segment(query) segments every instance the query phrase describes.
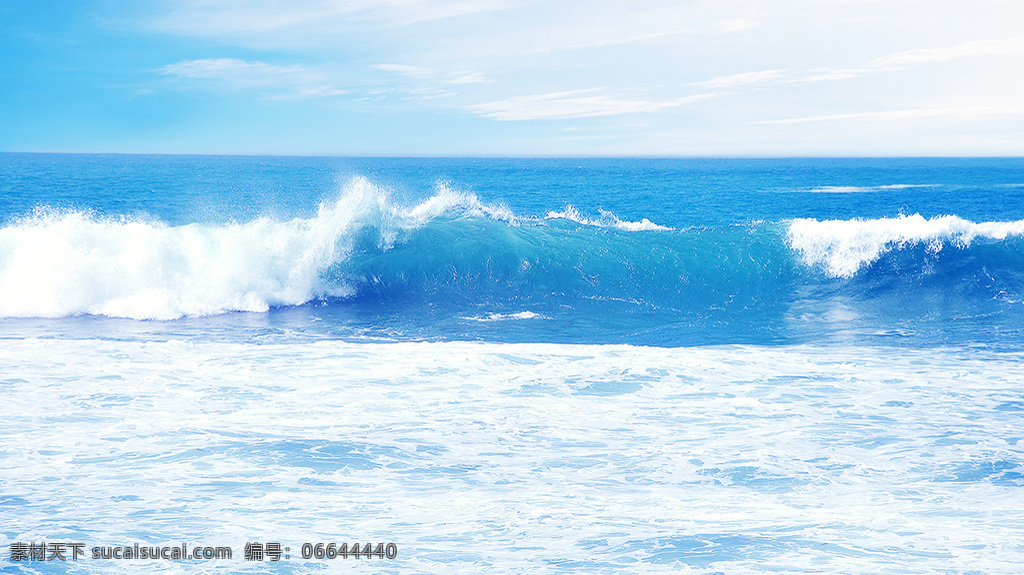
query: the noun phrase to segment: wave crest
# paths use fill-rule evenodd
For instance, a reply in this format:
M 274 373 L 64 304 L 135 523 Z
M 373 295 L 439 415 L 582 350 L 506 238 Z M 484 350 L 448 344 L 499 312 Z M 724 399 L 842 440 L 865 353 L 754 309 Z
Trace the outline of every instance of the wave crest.
M 625 221 L 621 220 L 611 212 L 599 209 L 600 217 L 596 220 L 587 218 L 581 215 L 576 208 L 570 205 L 560 212 L 550 211 L 545 219 L 551 220 L 556 219 L 562 219 L 572 221 L 579 224 L 591 226 L 614 228 L 626 231 L 665 231 L 672 230 L 672 228 L 656 224 L 644 217 L 638 222 Z
M 389 249 L 402 235 L 442 216 L 478 216 L 513 221 L 512 213 L 504 207 L 484 205 L 472 194 L 458 193 L 441 184 L 434 196 L 408 209 L 391 203 L 385 191 L 360 177 L 349 182 L 337 202 L 321 204 L 314 218 L 281 222 L 262 217 L 250 222 L 216 225 L 194 224 L 174 227 L 142 220 L 101 218 L 87 212 L 40 209 L 33 214 L 0 229 L 0 317 L 56 317 L 85 314 L 142 319 L 170 319 L 238 311 L 261 312 L 275 306 L 299 305 L 317 298 L 353 295 L 353 286 L 324 281 L 320 272 L 347 258 L 357 243 L 369 240 L 382 249 Z
M 963 249 L 979 238 L 996 240 L 1024 236 L 1024 221 L 975 223 L 955 216 L 944 216 L 927 219 L 918 214 L 894 218 L 839 220 L 798 219 L 791 222 L 788 231 L 788 244 L 798 253 L 805 264 L 813 266 L 823 266 L 829 275 L 839 278 L 852 277 L 860 270 L 894 249 L 901 249 L 914 245 L 923 245 L 934 254 L 948 245 Z

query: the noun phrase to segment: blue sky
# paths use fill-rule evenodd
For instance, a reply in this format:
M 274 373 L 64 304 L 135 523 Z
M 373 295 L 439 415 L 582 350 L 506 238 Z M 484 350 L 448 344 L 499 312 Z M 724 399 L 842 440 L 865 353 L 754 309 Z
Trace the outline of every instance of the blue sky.
M 0 0 L 0 151 L 378 155 L 1024 155 L 1024 3 L 1017 0 L 848 0 L 710 1 L 346 0 L 227 0 L 35 2 Z

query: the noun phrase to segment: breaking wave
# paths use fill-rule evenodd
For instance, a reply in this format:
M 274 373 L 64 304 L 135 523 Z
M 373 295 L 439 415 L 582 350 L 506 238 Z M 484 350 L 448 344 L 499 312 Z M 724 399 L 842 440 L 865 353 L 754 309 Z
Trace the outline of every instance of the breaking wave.
M 602 306 L 626 306 L 638 313 L 668 313 L 677 317 L 723 313 L 758 321 L 824 289 L 864 298 L 915 293 L 951 294 L 972 300 L 1024 301 L 1024 222 L 971 222 L 952 215 L 927 219 L 919 215 L 863 220 L 797 220 L 712 227 L 673 228 L 655 223 L 657 213 L 633 223 L 604 210 L 591 219 L 570 206 L 542 217 L 515 214 L 505 206 L 482 203 L 476 196 L 439 186 L 430 198 L 409 207 L 393 202 L 386 191 L 362 177 L 349 181 L 336 201 L 321 204 L 313 217 L 281 221 L 264 217 L 241 223 L 172 225 L 136 218 L 103 218 L 85 212 L 42 209 L 0 228 L 0 317 L 58 317 L 81 314 L 159 320 L 234 312 L 259 312 L 316 301 L 460 308 L 452 315 L 485 322 L 556 317 L 560 309 L 575 308 L 601 313 Z

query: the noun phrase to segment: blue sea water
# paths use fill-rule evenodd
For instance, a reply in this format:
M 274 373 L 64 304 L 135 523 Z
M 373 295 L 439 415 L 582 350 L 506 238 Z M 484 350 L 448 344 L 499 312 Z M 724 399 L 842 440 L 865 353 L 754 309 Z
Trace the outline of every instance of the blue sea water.
M 395 560 L 289 560 L 272 565 L 273 572 L 321 570 L 404 573 L 1013 573 L 1024 560 L 1024 199 L 1024 159 L 456 159 L 0 154 L 0 494 L 1 542 L 81 541 L 91 545 L 231 545 L 232 561 L 113 561 L 0 563 L 7 570 L 34 572 L 262 571 L 270 565 L 240 560 L 245 542 L 394 541 L 401 551 Z

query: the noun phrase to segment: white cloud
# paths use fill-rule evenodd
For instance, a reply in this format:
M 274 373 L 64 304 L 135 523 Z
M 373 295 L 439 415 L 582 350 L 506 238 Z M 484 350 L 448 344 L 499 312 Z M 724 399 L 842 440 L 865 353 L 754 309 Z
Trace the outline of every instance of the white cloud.
M 475 84 L 492 82 L 492 79 L 480 72 L 464 71 L 460 71 L 450 74 L 444 81 L 445 83 L 452 84 Z
M 601 89 L 588 89 L 515 97 L 498 101 L 468 106 L 469 111 L 481 116 L 505 121 L 568 119 L 640 113 L 650 113 L 680 106 L 710 97 L 707 93 L 678 99 L 663 101 L 618 98 L 602 95 L 589 95 Z
M 419 66 L 399 64 L 375 64 L 370 66 L 373 69 L 384 71 L 392 72 L 404 75 L 415 76 L 429 74 L 431 71 L 427 68 Z
M 697 86 L 727 90 L 737 90 L 743 88 L 757 88 L 774 85 L 788 85 L 849 79 L 856 78 L 875 71 L 869 67 L 858 69 L 816 69 L 796 71 L 773 69 L 720 76 L 707 80 L 691 84 Z
M 390 72 L 425 82 L 434 81 L 446 84 L 477 84 L 491 82 L 491 78 L 480 72 L 462 69 L 446 73 L 439 73 L 429 67 L 401 64 L 374 64 L 369 68 L 383 71 Z
M 678 29 L 674 30 L 660 31 L 628 36 L 623 36 L 612 33 L 606 34 L 599 34 L 601 38 L 594 40 L 567 43 L 563 41 L 546 42 L 539 46 L 524 52 L 530 54 L 542 54 L 557 51 L 572 51 L 593 48 L 603 48 L 620 46 L 680 35 L 691 31 L 687 29 Z
M 164 66 L 161 70 L 165 74 L 191 78 L 213 79 L 246 85 L 263 85 L 276 83 L 278 79 L 292 77 L 305 74 L 305 70 L 300 66 L 278 66 L 256 61 L 246 61 L 230 58 L 216 58 L 184 61 Z
M 150 21 L 150 26 L 161 31 L 218 37 L 253 34 L 276 35 L 267 41 L 281 40 L 282 33 L 289 42 L 323 38 L 368 27 L 400 27 L 419 22 L 440 20 L 500 9 L 509 4 L 503 0 L 225 0 L 213 2 L 209 0 L 181 0 L 165 3 L 166 11 Z
M 421 114 L 457 123 L 470 116 L 495 120 L 487 129 L 488 149 L 549 134 L 542 125 L 509 131 L 503 123 L 528 120 L 592 119 L 571 123 L 633 150 L 636 143 L 726 151 L 782 150 L 790 142 L 818 151 L 817 140 L 831 138 L 840 152 L 848 142 L 868 142 L 878 130 L 867 122 L 921 118 L 896 137 L 931 147 L 944 126 L 950 143 L 971 130 L 970 120 L 951 127 L 943 118 L 974 118 L 980 139 L 1000 105 L 1024 101 L 1024 38 L 1020 29 L 1024 4 L 1002 0 L 832 0 L 726 1 L 632 0 L 628 2 L 509 0 L 163 0 L 164 11 L 146 19 L 147 28 L 229 48 L 238 59 L 191 60 L 166 67 L 164 73 L 207 89 L 249 89 L 273 97 L 308 97 L 350 89 L 350 101 L 364 100 L 382 114 Z M 689 102 L 717 96 L 697 114 L 670 113 Z M 776 126 L 767 140 L 764 129 L 750 126 L 759 119 Z M 627 126 L 626 119 L 645 121 L 645 126 Z M 817 127 L 782 129 L 791 123 Z M 338 118 L 355 111 L 341 107 Z
M 160 68 L 162 74 L 188 80 L 199 81 L 216 86 L 231 89 L 264 89 L 269 90 L 279 97 L 318 97 L 339 95 L 346 92 L 329 85 L 323 76 L 298 65 L 286 66 L 275 65 L 257 61 L 248 61 L 230 58 L 215 58 L 183 61 Z
M 828 81 L 850 79 L 860 77 L 872 71 L 866 68 L 860 69 L 825 69 L 811 70 L 800 76 L 790 79 L 791 83 L 806 83 Z
M 924 118 L 971 118 L 985 116 L 1024 115 L 1024 106 L 991 106 L 987 107 L 931 108 L 863 112 L 855 113 L 812 116 L 766 121 L 752 122 L 752 124 L 767 125 L 800 124 L 823 122 L 846 121 L 891 121 Z
M 877 68 L 898 69 L 917 64 L 943 62 L 959 58 L 1007 54 L 1024 51 L 1024 36 L 999 40 L 984 40 L 967 42 L 943 47 L 911 50 L 895 53 L 876 59 L 872 65 Z
M 789 75 L 785 70 L 772 69 L 766 70 L 721 76 L 704 81 L 695 83 L 695 85 L 714 88 L 729 89 L 760 84 L 773 83 L 790 78 Z
M 1024 51 L 1024 36 L 999 40 L 990 40 L 967 42 L 949 46 L 898 52 L 877 58 L 860 68 L 836 69 L 813 69 L 797 71 L 772 69 L 719 76 L 691 84 L 697 86 L 725 89 L 733 89 L 771 85 L 807 83 L 851 79 L 878 72 L 903 70 L 915 65 L 943 62 L 961 58 L 1007 54 Z

